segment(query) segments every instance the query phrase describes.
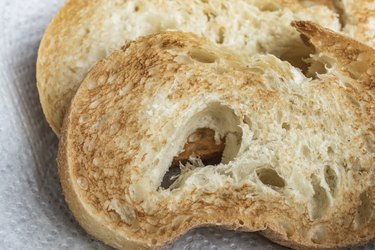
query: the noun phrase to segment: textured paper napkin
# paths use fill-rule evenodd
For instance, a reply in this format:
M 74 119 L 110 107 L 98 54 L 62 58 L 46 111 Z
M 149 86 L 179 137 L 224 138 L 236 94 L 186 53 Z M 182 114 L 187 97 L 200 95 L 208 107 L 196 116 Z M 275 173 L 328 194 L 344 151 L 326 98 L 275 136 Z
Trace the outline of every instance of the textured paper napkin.
M 57 174 L 56 158 L 58 141 L 45 121 L 39 101 L 35 81 L 35 65 L 39 43 L 45 28 L 64 0 L 20 0 L 16 1 L 0 0 L 0 155 L 0 249 L 108 249 L 110 248 L 88 236 L 74 219 L 65 203 Z M 236 232 L 211 227 L 192 230 L 166 249 L 285 249 L 270 242 L 257 234 Z M 375 249 L 375 244 L 372 244 L 358 249 Z

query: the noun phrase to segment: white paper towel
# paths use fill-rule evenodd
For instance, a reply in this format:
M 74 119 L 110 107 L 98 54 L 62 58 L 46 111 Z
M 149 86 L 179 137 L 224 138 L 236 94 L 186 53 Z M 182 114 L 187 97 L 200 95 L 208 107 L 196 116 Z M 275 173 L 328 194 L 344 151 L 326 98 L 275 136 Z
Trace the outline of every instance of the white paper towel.
M 45 121 L 39 102 L 35 81 L 35 64 L 39 43 L 46 26 L 56 12 L 63 4 L 64 0 L 20 0 L 16 1 L 0 0 L 0 131 L 0 249 L 109 249 L 108 247 L 93 239 L 82 230 L 72 216 L 63 198 L 56 167 L 57 139 Z M 166 249 L 284 249 L 255 234 L 235 232 L 211 227 L 192 230 Z M 374 243 L 358 249 L 375 249 Z

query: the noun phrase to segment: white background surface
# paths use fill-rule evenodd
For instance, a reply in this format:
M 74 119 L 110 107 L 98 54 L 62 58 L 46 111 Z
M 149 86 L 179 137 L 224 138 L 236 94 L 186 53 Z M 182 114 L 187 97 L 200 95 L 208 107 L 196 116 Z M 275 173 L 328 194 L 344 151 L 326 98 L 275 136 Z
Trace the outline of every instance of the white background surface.
M 35 81 L 35 65 L 39 43 L 45 28 L 64 0 L 20 0 L 16 1 L 0 0 L 0 249 L 110 249 L 86 234 L 76 223 L 64 201 L 57 173 L 56 158 L 58 142 L 45 120 L 39 102 Z M 235 232 L 214 228 L 200 228 L 192 231 L 167 248 L 172 249 L 284 249 L 255 234 Z M 372 244 L 360 249 L 375 249 L 375 244 Z

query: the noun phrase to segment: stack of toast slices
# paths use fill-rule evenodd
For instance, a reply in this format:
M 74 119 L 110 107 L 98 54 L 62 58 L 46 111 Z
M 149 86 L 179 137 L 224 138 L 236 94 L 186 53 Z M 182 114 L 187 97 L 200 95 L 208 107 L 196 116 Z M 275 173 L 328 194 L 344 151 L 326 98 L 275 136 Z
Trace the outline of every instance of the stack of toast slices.
M 276 243 L 296 249 L 334 249 L 366 244 L 375 238 L 375 2 L 371 0 L 238 0 L 234 1 L 214 0 L 171 1 L 166 0 L 68 0 L 49 25 L 41 42 L 37 64 L 37 85 L 44 113 L 52 129 L 60 139 L 58 157 L 59 176 L 68 205 L 80 225 L 93 236 L 116 249 L 146 249 L 163 247 L 193 228 L 208 225 L 216 225 L 231 229 L 260 233 Z

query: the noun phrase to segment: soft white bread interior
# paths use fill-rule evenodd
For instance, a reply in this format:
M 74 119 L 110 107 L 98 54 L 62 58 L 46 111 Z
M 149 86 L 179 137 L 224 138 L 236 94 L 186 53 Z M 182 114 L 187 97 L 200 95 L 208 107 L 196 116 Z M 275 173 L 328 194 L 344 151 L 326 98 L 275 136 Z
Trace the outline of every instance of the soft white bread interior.
M 162 246 L 194 227 L 211 224 L 249 231 L 261 231 L 272 240 L 293 248 L 320 249 L 346 247 L 365 243 L 375 238 L 375 52 L 372 48 L 308 22 L 295 22 L 294 26 L 302 35 L 303 40 L 315 50 L 310 71 L 319 70 L 314 78 L 308 78 L 298 69 L 272 55 L 256 55 L 246 59 L 205 39 L 189 33 L 170 32 L 151 35 L 126 44 L 123 48 L 97 64 L 86 76 L 73 100 L 64 122 L 58 156 L 60 178 L 67 202 L 77 220 L 88 232 L 111 246 L 121 249 L 137 249 Z M 221 162 L 216 165 L 205 165 L 193 156 L 182 168 L 182 172 L 168 188 L 161 187 L 162 180 L 173 160 L 182 150 L 189 135 L 200 128 L 209 128 L 215 131 L 216 137 L 226 141 Z
M 331 9 L 314 1 L 278 0 L 238 0 L 229 2 L 224 0 L 180 0 L 176 1 L 154 0 L 89 0 L 69 0 L 59 12 L 47 29 L 40 46 L 37 67 L 37 84 L 44 113 L 53 130 L 58 134 L 67 108 L 80 83 L 92 66 L 115 50 L 120 48 L 125 41 L 134 39 L 140 36 L 167 30 L 178 30 L 192 32 L 204 36 L 220 45 L 240 51 L 243 55 L 252 55 L 258 53 L 270 53 L 297 64 L 303 64 L 300 57 L 308 57 L 307 51 L 298 38 L 298 34 L 289 25 L 292 20 L 311 20 L 335 30 L 339 30 L 340 26 L 337 14 Z

